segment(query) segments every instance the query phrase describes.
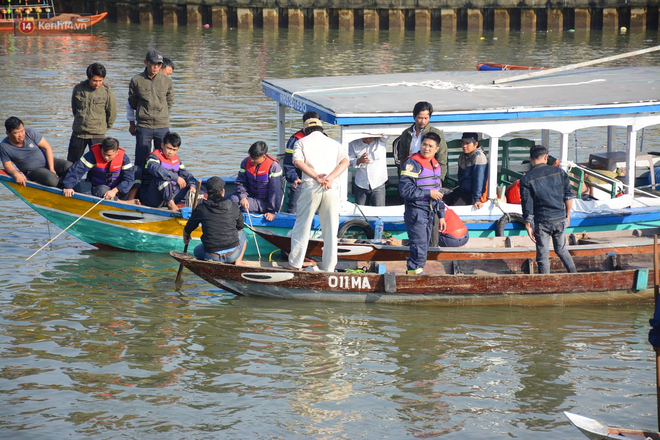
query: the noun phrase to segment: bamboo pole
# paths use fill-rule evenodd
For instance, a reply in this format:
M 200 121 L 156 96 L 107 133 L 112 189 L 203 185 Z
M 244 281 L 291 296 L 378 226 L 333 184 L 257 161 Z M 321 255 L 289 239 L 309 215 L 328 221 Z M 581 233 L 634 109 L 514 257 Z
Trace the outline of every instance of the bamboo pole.
M 198 202 L 202 183 L 202 179 L 198 179 L 197 183 L 196 188 L 195 198 L 193 203 L 192 212 L 196 209 Z M 182 283 L 182 277 L 183 267 L 184 267 L 182 263 L 180 263 L 175 281 L 175 287 L 178 291 Z M 183 254 L 187 253 L 189 242 L 184 244 Z M 185 236 L 185 231 L 184 234 Z
M 648 48 L 622 54 L 607 57 L 568 65 L 561 67 L 544 70 L 535 71 L 531 73 L 493 80 L 493 84 L 502 84 L 515 81 L 549 75 L 556 73 L 594 65 L 643 54 L 660 50 L 660 45 Z

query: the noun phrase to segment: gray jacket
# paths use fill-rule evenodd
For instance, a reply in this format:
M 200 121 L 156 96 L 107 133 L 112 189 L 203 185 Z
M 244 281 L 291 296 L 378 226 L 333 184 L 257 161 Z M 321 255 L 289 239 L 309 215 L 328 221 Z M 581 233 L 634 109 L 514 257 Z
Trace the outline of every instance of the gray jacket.
M 170 77 L 160 72 L 153 78 L 148 77 L 146 70 L 132 78 L 129 87 L 129 91 L 128 100 L 130 107 L 136 110 L 136 120 L 138 127 L 154 129 L 169 127 L 169 111 L 174 102 L 174 93 L 172 81 Z
M 72 111 L 74 118 L 72 129 L 75 135 L 80 138 L 87 139 L 105 137 L 106 132 L 112 127 L 115 121 L 117 112 L 116 99 L 114 94 L 108 86 L 104 85 L 95 90 L 89 86 L 88 80 L 84 80 L 74 87 L 72 94 L 71 103 Z

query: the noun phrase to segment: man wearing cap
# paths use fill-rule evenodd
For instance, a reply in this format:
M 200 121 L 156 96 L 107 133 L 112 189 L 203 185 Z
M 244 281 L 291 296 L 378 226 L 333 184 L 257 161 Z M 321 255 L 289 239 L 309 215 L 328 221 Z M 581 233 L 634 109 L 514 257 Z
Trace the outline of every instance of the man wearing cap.
M 183 239 L 185 244 L 189 243 L 193 231 L 201 224 L 202 228 L 201 244 L 194 249 L 194 254 L 197 259 L 211 261 L 240 264 L 246 248 L 246 237 L 243 230 L 244 226 L 243 216 L 239 210 L 238 205 L 225 198 L 225 183 L 222 178 L 215 176 L 207 180 L 205 185 L 209 199 L 198 205 L 191 215 L 184 229 Z
M 297 202 L 301 192 L 302 175 L 302 171 L 293 165 L 293 156 L 295 143 L 305 136 L 303 128 L 292 135 L 287 142 L 285 150 L 285 155 L 283 161 L 283 166 L 285 179 L 289 182 L 289 193 L 287 213 L 295 214 L 297 209 Z M 314 118 L 319 119 L 320 117 L 316 111 L 308 111 L 303 114 L 302 118 L 303 124 L 309 119 Z
M 326 271 L 334 271 L 337 261 L 337 254 L 339 219 L 339 209 L 340 205 L 338 184 L 335 180 L 349 167 L 348 149 L 338 142 L 324 135 L 321 121 L 316 118 L 310 118 L 304 124 L 304 131 L 305 137 L 296 142 L 293 155 L 294 165 L 302 170 L 302 190 L 298 203 L 296 220 L 291 236 L 291 251 L 289 255 L 289 269 L 298 269 L 302 268 L 307 247 L 313 218 L 318 209 L 324 243 L 322 261 L 322 269 Z
M 443 131 L 434 127 L 429 124 L 433 111 L 433 106 L 428 102 L 422 101 L 415 104 L 413 110 L 414 124 L 403 132 L 399 138 L 398 147 L 396 151 L 395 162 L 400 169 L 400 165 L 411 155 L 420 151 L 422 136 L 429 132 L 434 132 L 441 138 L 435 158 L 441 167 L 442 179 L 444 180 L 447 174 L 447 146 Z
M 448 206 L 462 206 L 473 205 L 476 209 L 480 209 L 483 205 L 482 197 L 485 193 L 487 180 L 488 162 L 486 155 L 478 145 L 478 134 L 470 131 L 462 134 L 462 147 L 463 151 L 458 158 L 458 187 L 454 189 L 451 193 L 444 195 L 443 200 Z
M 136 143 L 135 162 L 137 169 L 142 169 L 146 157 L 152 150 L 151 142 L 153 141 L 155 150 L 160 147 L 164 136 L 169 132 L 169 122 L 170 110 L 174 102 L 174 93 L 172 79 L 160 71 L 163 63 L 163 56 L 158 50 L 151 50 L 146 54 L 145 63 L 145 71 L 133 77 L 130 83 L 128 101 L 131 108 L 135 110 L 136 121 L 131 123 L 130 131 L 136 133 Z
M 574 196 L 572 190 L 570 180 L 566 172 L 561 168 L 547 165 L 548 157 L 548 149 L 541 145 L 536 145 L 530 148 L 530 160 L 532 167 L 520 180 L 521 198 L 523 217 L 527 231 L 530 237 L 536 244 L 538 272 L 542 274 L 550 274 L 549 257 L 549 242 L 552 237 L 554 250 L 569 273 L 576 273 L 576 268 L 572 258 L 566 247 L 565 229 L 570 225 L 570 213 Z

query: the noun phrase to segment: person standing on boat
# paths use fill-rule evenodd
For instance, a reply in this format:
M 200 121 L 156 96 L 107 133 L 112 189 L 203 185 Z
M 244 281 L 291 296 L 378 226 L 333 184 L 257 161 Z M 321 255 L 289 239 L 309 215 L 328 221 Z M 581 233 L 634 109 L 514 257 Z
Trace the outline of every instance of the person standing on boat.
M 178 158 L 177 153 L 181 145 L 181 138 L 177 133 L 169 132 L 163 138 L 162 145 L 152 153 L 148 155 L 143 171 L 143 181 L 140 200 L 143 205 L 154 207 L 166 206 L 173 211 L 179 211 L 177 204 L 184 200 L 191 185 L 194 189 L 196 178 L 188 171 Z
M 570 213 L 574 196 L 568 175 L 563 169 L 547 165 L 548 157 L 548 149 L 541 145 L 536 145 L 530 148 L 530 161 L 533 167 L 520 179 L 521 199 L 523 217 L 527 231 L 531 239 L 536 243 L 538 271 L 542 274 L 550 274 L 549 257 L 549 243 L 551 237 L 555 252 L 562 262 L 569 273 L 577 272 L 572 258 L 566 247 L 565 229 L 570 226 Z
M 410 156 L 403 162 L 399 182 L 399 192 L 405 203 L 404 220 L 408 234 L 410 251 L 409 257 L 407 261 L 407 274 L 416 275 L 421 275 L 427 260 L 428 247 L 432 236 L 434 224 L 434 217 L 437 213 L 439 220 L 439 232 L 443 233 L 446 228 L 445 213 L 445 205 L 442 200 L 441 186 L 441 167 L 435 158 L 442 140 L 437 133 L 430 132 L 423 135 L 420 151 Z
M 93 196 L 113 200 L 126 197 L 134 181 L 134 175 L 133 164 L 124 149 L 120 147 L 117 138 L 105 138 L 102 142 L 91 146 L 90 151 L 86 154 L 70 168 L 63 180 L 65 197 L 71 197 L 75 194 L 74 187 L 78 184 L 85 174 L 87 174 L 86 180 L 92 184 L 91 192 Z
M 434 127 L 429 124 L 433 111 L 433 106 L 428 102 L 422 101 L 415 104 L 413 110 L 414 124 L 410 127 L 402 132 L 398 142 L 398 147 L 396 151 L 395 162 L 401 171 L 400 165 L 411 155 L 420 151 L 422 137 L 427 133 L 432 132 L 437 134 L 440 138 L 437 152 L 435 156 L 436 161 L 440 164 L 441 169 L 442 179 L 444 180 L 447 174 L 447 146 L 443 131 Z
M 366 137 L 349 143 L 349 152 L 350 166 L 357 169 L 355 176 L 354 187 L 355 203 L 358 205 L 385 206 L 386 192 L 385 184 L 388 179 L 386 157 L 387 153 L 384 139 L 380 137 Z
M 136 119 L 136 110 L 131 107 L 130 103 L 127 98 L 126 105 L 126 118 L 129 123 L 129 131 L 132 136 L 136 136 L 137 132 Z M 163 56 L 163 61 L 162 66 L 160 72 L 170 77 L 175 69 L 173 61 L 169 58 Z
M 54 158 L 52 148 L 48 141 L 37 131 L 26 127 L 19 118 L 12 116 L 5 121 L 5 125 L 7 137 L 0 142 L 0 160 L 6 173 L 13 177 L 19 185 L 26 186 L 26 178 L 40 184 L 52 187 L 61 187 L 60 178 L 64 176 L 72 164 L 66 160 Z
M 283 195 L 282 169 L 278 160 L 267 154 L 268 146 L 264 141 L 257 141 L 249 147 L 249 156 L 242 161 L 234 186 L 234 192 L 230 198 L 232 202 L 237 203 L 248 213 L 253 212 L 263 214 L 266 221 L 272 221 L 276 213 L 280 211 Z
M 304 138 L 305 136 L 303 128 L 292 135 L 287 142 L 285 150 L 285 155 L 283 161 L 284 176 L 289 184 L 289 194 L 287 212 L 288 213 L 296 214 L 297 206 L 297 202 L 301 192 L 302 175 L 302 171 L 295 166 L 293 162 L 293 156 L 295 143 L 300 139 Z M 318 113 L 314 111 L 309 111 L 304 113 L 302 118 L 303 124 L 310 118 L 321 119 Z
M 291 235 L 291 251 L 289 255 L 289 269 L 302 269 L 306 252 L 313 218 L 318 209 L 324 243 L 322 261 L 322 270 L 333 272 L 337 263 L 337 255 L 340 199 L 337 179 L 349 166 L 347 148 L 324 134 L 321 121 L 315 117 L 306 121 L 304 125 L 305 137 L 296 142 L 293 157 L 294 165 L 302 170 L 302 190 L 298 203 L 298 210 L 295 223 Z
M 457 174 L 458 186 L 454 190 L 443 197 L 444 203 L 450 206 L 464 206 L 473 205 L 475 209 L 480 209 L 485 201 L 485 197 L 488 168 L 488 161 L 485 154 L 478 144 L 478 134 L 470 131 L 462 134 L 462 152 L 459 156 L 458 161 L 458 176 Z
M 219 177 L 215 176 L 208 179 L 205 185 L 209 199 L 198 205 L 191 215 L 184 229 L 183 239 L 185 244 L 189 243 L 192 233 L 201 223 L 202 229 L 201 243 L 194 250 L 195 257 L 200 260 L 213 261 L 241 264 L 246 247 L 246 236 L 244 230 L 244 221 L 238 205 L 224 197 L 225 193 L 225 181 Z
M 100 143 L 104 140 L 107 130 L 111 129 L 116 119 L 117 111 L 116 98 L 112 91 L 104 82 L 106 75 L 106 68 L 101 63 L 94 63 L 87 67 L 86 74 L 88 79 L 79 83 L 73 88 L 71 103 L 74 120 L 68 150 L 67 160 L 73 163 L 77 162 L 83 155 L 88 147 Z
M 169 131 L 169 122 L 170 110 L 174 102 L 174 90 L 171 78 L 160 71 L 164 60 L 162 54 L 156 50 L 150 50 L 146 55 L 144 62 L 146 70 L 130 79 L 128 100 L 130 107 L 135 110 L 136 121 L 130 123 L 129 131 L 135 131 L 136 139 L 135 164 L 139 170 L 144 165 L 146 156 L 152 151 L 152 140 L 154 150 L 160 148 L 164 137 Z

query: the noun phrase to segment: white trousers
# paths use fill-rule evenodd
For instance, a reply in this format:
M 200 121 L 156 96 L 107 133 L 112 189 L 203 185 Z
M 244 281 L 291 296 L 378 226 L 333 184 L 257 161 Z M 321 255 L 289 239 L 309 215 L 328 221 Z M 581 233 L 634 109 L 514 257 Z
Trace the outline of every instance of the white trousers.
M 291 251 L 289 255 L 289 264 L 294 267 L 301 268 L 303 264 L 307 248 L 314 214 L 318 211 L 322 232 L 322 237 L 324 242 L 321 269 L 327 271 L 334 271 L 337 261 L 337 252 L 338 240 L 337 236 L 339 225 L 339 189 L 333 189 L 325 190 L 316 182 L 305 184 L 297 204 L 296 220 L 291 235 Z

